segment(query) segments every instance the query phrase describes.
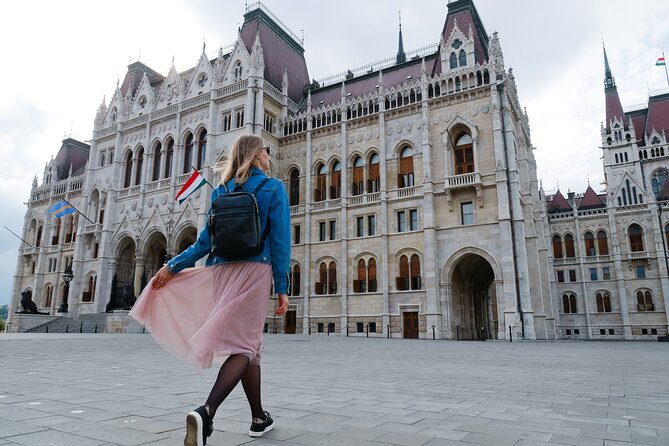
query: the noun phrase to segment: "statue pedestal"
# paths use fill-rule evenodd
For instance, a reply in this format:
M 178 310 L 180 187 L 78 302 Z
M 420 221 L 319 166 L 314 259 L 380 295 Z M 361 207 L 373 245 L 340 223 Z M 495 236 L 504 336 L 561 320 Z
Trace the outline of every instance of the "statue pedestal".
M 58 316 L 53 316 L 46 314 L 18 313 L 11 314 L 11 322 L 7 328 L 7 333 L 21 333 L 58 318 Z
M 112 313 L 107 313 L 106 324 L 106 333 L 143 333 L 144 327 L 127 314 L 130 312 L 127 310 L 113 310 Z

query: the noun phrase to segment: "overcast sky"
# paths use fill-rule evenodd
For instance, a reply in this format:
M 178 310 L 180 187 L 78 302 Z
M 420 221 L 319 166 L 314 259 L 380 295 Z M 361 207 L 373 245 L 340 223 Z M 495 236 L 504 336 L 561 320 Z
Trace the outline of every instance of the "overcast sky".
M 123 78 L 129 61 L 138 59 L 166 76 L 173 56 L 177 70 L 182 71 L 196 65 L 205 41 L 208 55 L 215 56 L 219 47 L 233 43 L 243 19 L 243 1 L 195 0 L 128 1 L 100 2 L 86 0 L 34 1 L 0 2 L 0 16 L 4 18 L 0 33 L 0 84 L 6 89 L 0 96 L 0 157 L 4 169 L 0 181 L 0 223 L 20 235 L 33 175 L 41 181 L 44 165 L 57 152 L 64 136 L 90 140 L 94 116 L 104 96 L 111 99 L 117 80 Z M 528 111 L 539 177 L 548 193 L 556 188 L 583 193 L 589 182 L 597 192 L 603 190 L 600 142 L 600 124 L 604 119 L 602 38 L 605 43 L 624 109 L 647 103 L 648 92 L 668 88 L 664 70 L 654 64 L 664 49 L 669 52 L 669 11 L 664 0 L 646 0 L 634 3 L 621 0 L 562 0 L 553 2 L 530 0 L 478 0 L 474 1 L 488 35 L 498 30 L 506 66 L 514 69 L 521 104 Z M 317 79 L 394 55 L 397 50 L 398 12 L 401 8 L 404 43 L 406 51 L 438 42 L 447 13 L 447 1 L 353 0 L 324 1 L 267 0 L 263 2 L 294 34 L 303 35 L 310 77 Z M 3 228 L 0 232 L 0 304 L 9 303 L 20 241 Z

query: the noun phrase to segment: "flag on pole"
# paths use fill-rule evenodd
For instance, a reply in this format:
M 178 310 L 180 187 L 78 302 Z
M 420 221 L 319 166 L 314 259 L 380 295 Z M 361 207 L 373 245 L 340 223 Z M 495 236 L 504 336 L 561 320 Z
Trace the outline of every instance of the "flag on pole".
M 666 62 L 664 56 L 663 56 L 659 58 L 658 59 L 655 64 L 657 66 L 666 66 Z
M 196 191 L 204 185 L 208 183 L 206 179 L 199 173 L 196 169 L 179 191 L 175 197 L 175 199 L 180 204 Z
M 50 207 L 47 214 L 54 214 L 56 218 L 60 218 L 66 215 L 72 214 L 78 211 L 68 202 L 64 200 L 61 200 Z

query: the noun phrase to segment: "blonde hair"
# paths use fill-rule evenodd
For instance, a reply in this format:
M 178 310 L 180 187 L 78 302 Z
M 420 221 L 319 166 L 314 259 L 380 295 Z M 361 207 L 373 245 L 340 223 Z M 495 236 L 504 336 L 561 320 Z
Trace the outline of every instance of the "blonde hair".
M 228 159 L 216 165 L 213 170 L 222 174 L 220 184 L 224 184 L 234 178 L 236 184 L 243 184 L 248 180 L 258 152 L 263 149 L 263 140 L 259 137 L 255 135 L 241 135 L 233 144 Z

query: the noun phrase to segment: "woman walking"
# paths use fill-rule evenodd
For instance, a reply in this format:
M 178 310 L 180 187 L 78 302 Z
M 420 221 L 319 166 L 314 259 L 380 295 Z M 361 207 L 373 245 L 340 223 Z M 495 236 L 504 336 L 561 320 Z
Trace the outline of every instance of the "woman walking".
M 259 437 L 273 428 L 273 419 L 262 407 L 260 389 L 261 380 L 260 357 L 262 346 L 262 334 L 273 277 L 274 289 L 278 296 L 277 315 L 284 315 L 289 307 L 287 294 L 290 260 L 290 215 L 286 191 L 282 182 L 267 175 L 270 169 L 270 147 L 263 147 L 262 138 L 252 135 L 243 135 L 236 140 L 231 149 L 229 160 L 218 170 L 222 172 L 221 184 L 212 191 L 212 200 L 240 188 L 251 193 L 261 186 L 256 195 L 262 231 L 266 236 L 262 252 L 257 255 L 233 259 L 220 257 L 210 252 L 212 243 L 207 226 L 201 231 L 196 242 L 172 259 L 157 272 L 139 297 L 130 315 L 148 328 L 158 343 L 181 359 L 200 368 L 211 368 L 214 356 L 227 356 L 205 403 L 187 414 L 184 446 L 203 446 L 213 431 L 213 419 L 219 406 L 241 380 L 251 411 L 252 419 L 249 436 Z M 193 268 L 195 262 L 207 254 L 206 266 Z

